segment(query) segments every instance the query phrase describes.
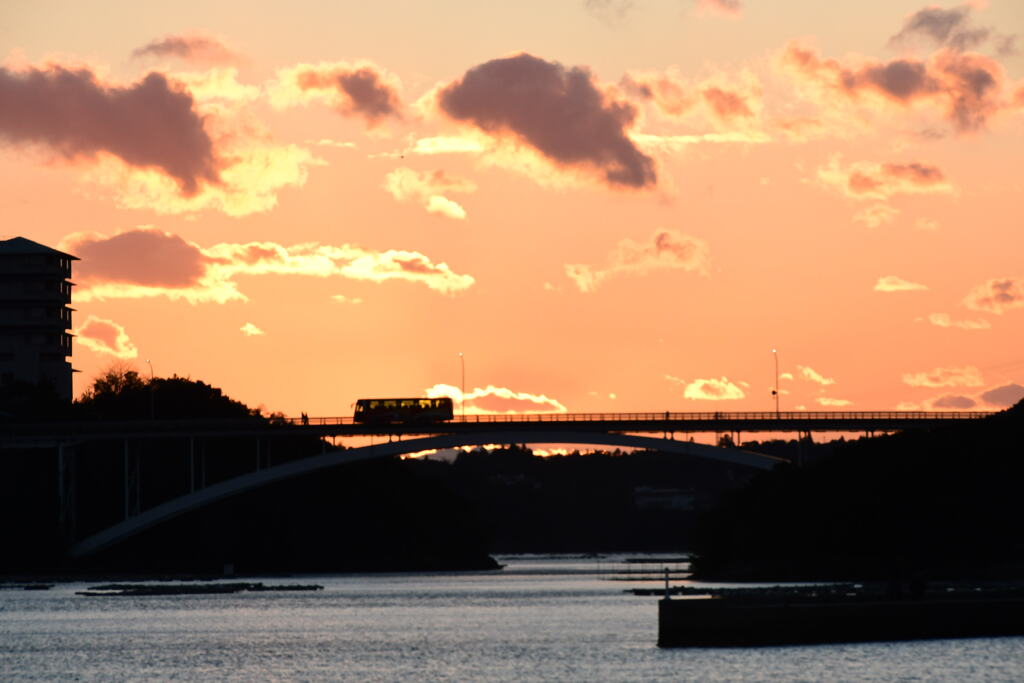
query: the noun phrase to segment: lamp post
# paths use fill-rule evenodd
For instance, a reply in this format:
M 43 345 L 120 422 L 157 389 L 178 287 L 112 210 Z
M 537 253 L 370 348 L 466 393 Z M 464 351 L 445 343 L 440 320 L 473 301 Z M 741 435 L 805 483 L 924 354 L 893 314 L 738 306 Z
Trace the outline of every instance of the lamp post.
M 773 392 L 775 403 L 776 418 L 779 419 L 780 415 L 779 401 L 780 399 L 779 376 L 778 356 L 777 349 L 773 348 L 772 351 L 774 359 L 775 369 L 775 386 Z
M 463 351 L 459 353 L 461 368 L 460 409 L 463 419 L 465 415 L 465 360 Z
M 155 389 L 153 367 L 150 359 L 146 359 L 146 362 L 149 367 L 150 373 L 150 407 L 151 419 L 155 419 L 155 404 L 154 391 Z

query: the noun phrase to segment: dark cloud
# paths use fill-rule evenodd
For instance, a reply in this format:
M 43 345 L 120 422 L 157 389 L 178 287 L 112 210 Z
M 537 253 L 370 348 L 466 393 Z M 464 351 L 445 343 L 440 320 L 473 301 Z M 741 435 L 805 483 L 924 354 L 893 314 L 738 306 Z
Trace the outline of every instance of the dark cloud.
M 195 112 L 193 99 L 188 92 L 175 88 L 163 75 L 154 72 L 128 89 L 100 84 L 94 75 L 86 69 L 70 70 L 57 65 L 44 69 L 31 68 L 23 72 L 0 67 L 0 137 L 10 143 L 43 145 L 70 159 L 90 158 L 101 152 L 112 154 L 133 167 L 159 169 L 177 181 L 183 194 L 190 196 L 197 192 L 200 182 L 215 184 L 220 182 L 212 141 L 204 128 L 203 119 Z
M 947 395 L 939 398 L 932 402 L 932 407 L 937 408 L 962 409 L 971 409 L 977 405 L 976 401 L 970 397 L 957 395 Z
M 813 50 L 791 43 L 784 54 L 784 61 L 802 77 L 837 91 L 855 100 L 867 94 L 879 95 L 884 99 L 904 106 L 931 100 L 945 103 L 947 117 L 960 132 L 977 130 L 985 125 L 988 119 L 1004 106 L 1001 101 L 1006 79 L 999 63 L 983 55 L 942 50 L 927 60 L 904 58 L 888 62 L 868 61 L 849 67 L 834 59 L 823 59 Z
M 990 39 L 994 40 L 998 54 L 1007 54 L 1013 51 L 1016 36 L 996 34 L 991 28 L 973 26 L 971 19 L 972 8 L 969 4 L 947 9 L 929 5 L 908 17 L 900 31 L 889 40 L 890 45 L 900 45 L 920 39 L 958 51 L 970 50 L 978 47 Z
M 992 389 L 981 394 L 982 400 L 989 404 L 1002 407 L 1009 407 L 1024 399 L 1024 386 L 1015 383 L 1011 383 L 1006 385 Z
M 334 90 L 343 97 L 336 108 L 342 113 L 362 116 L 372 126 L 389 116 L 401 118 L 401 102 L 395 89 L 383 76 L 369 65 L 356 68 L 336 68 L 325 71 L 310 69 L 300 71 L 297 75 L 297 86 L 303 90 Z
M 76 278 L 87 286 L 103 282 L 124 283 L 151 287 L 186 288 L 197 284 L 213 260 L 203 254 L 198 247 L 188 243 L 179 236 L 154 230 L 139 229 L 123 232 L 112 237 L 85 235 L 72 236 L 65 247 L 82 260 L 76 268 Z
M 453 119 L 470 123 L 488 134 L 498 137 L 509 136 L 532 147 L 557 165 L 589 168 L 598 171 L 609 185 L 642 188 L 655 185 L 657 179 L 653 160 L 638 150 L 626 133 L 637 117 L 636 108 L 626 102 L 609 99 L 598 89 L 590 72 L 580 66 L 568 69 L 557 63 L 549 62 L 527 54 L 520 54 L 512 57 L 496 59 L 472 68 L 461 79 L 440 90 L 438 101 L 441 110 Z
M 662 111 L 672 116 L 681 116 L 691 109 L 697 102 L 696 97 L 681 83 L 672 78 L 662 74 L 628 74 L 621 79 L 620 85 L 631 96 L 653 101 Z
M 172 57 L 190 62 L 206 64 L 231 64 L 241 61 L 239 56 L 217 39 L 205 36 L 195 35 L 185 36 L 167 36 L 136 49 L 132 52 L 132 56 L 137 58 L 149 56 L 165 57 Z

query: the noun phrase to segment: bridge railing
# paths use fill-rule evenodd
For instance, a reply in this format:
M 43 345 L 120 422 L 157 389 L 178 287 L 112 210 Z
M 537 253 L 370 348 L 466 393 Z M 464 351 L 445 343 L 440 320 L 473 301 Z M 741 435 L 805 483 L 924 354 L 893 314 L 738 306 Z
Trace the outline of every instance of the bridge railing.
M 904 421 L 936 420 L 962 420 L 983 418 L 995 413 L 986 411 L 760 411 L 733 412 L 729 411 L 679 412 L 656 412 L 576 413 L 564 412 L 505 414 L 483 414 L 457 415 L 448 422 L 457 423 L 579 422 L 633 421 L 638 422 L 665 421 L 812 421 L 834 420 L 841 421 L 874 420 Z M 275 419 L 294 425 L 335 425 L 354 424 L 353 417 L 293 417 Z
M 454 425 L 488 424 L 499 425 L 532 424 L 601 425 L 635 423 L 637 427 L 687 431 L 687 423 L 693 424 L 693 431 L 718 429 L 744 431 L 752 426 L 764 431 L 777 424 L 779 431 L 798 431 L 806 424 L 806 429 L 829 429 L 830 424 L 856 429 L 928 422 L 972 420 L 986 417 L 995 413 L 976 411 L 844 411 L 668 412 L 485 414 L 460 415 L 444 423 L 409 424 L 399 423 L 393 427 L 417 428 L 443 424 Z M 351 416 L 290 418 L 276 416 L 265 420 L 258 418 L 220 420 L 216 419 L 146 420 L 99 422 L 0 424 L 0 444 L 33 437 L 55 439 L 66 439 L 78 436 L 92 438 L 102 434 L 117 438 L 134 435 L 217 434 L 228 436 L 234 433 L 274 433 L 279 427 L 349 427 L 345 431 L 354 433 L 363 427 L 379 432 L 393 425 L 386 424 L 357 424 Z M 628 430 L 628 426 L 617 426 L 610 429 Z

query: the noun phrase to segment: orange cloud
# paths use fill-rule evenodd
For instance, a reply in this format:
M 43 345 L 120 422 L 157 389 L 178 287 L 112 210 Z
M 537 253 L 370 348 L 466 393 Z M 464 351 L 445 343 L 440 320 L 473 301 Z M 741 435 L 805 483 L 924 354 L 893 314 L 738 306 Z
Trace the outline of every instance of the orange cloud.
M 566 407 L 556 400 L 547 396 L 515 391 L 508 388 L 489 385 L 485 388 L 476 388 L 464 395 L 465 405 L 465 414 L 470 415 L 534 413 L 567 413 Z M 437 384 L 425 390 L 428 397 L 451 397 L 455 403 L 457 412 L 462 408 L 463 395 L 458 387 L 445 384 Z
M 901 212 L 897 209 L 885 204 L 876 204 L 867 207 L 853 215 L 852 220 L 857 223 L 861 223 L 871 228 L 877 228 L 883 225 L 894 222 Z
M 240 275 L 301 275 L 317 277 L 338 277 L 375 282 L 398 280 L 419 283 L 441 293 L 454 293 L 472 286 L 474 278 L 453 272 L 446 263 L 435 263 L 419 252 L 395 250 L 373 251 L 350 245 L 335 246 L 307 243 L 285 246 L 273 242 L 221 243 L 204 249 L 173 234 L 150 229 L 134 229 L 109 237 L 96 234 L 72 234 L 61 241 L 61 250 L 81 256 L 81 264 L 76 270 L 77 281 L 76 300 L 83 301 L 125 298 L 146 298 L 162 296 L 192 303 L 243 301 L 248 299 L 238 288 L 236 278 Z
M 741 387 L 724 376 L 720 379 L 697 379 L 690 381 L 669 375 L 664 377 L 674 383 L 683 385 L 683 397 L 692 400 L 709 400 L 713 401 L 726 400 L 737 400 L 745 398 L 746 394 Z
M 638 243 L 628 239 L 621 241 L 609 258 L 610 264 L 602 269 L 585 264 L 565 264 L 566 273 L 582 292 L 592 292 L 608 277 L 626 274 L 642 275 L 657 269 L 678 269 L 688 272 L 707 274 L 710 260 L 708 244 L 702 240 L 671 230 L 661 229 L 656 231 L 648 243 Z
M 825 386 L 835 384 L 835 380 L 831 378 L 827 378 L 808 366 L 797 365 L 801 378 L 807 381 L 813 382 Z
M 402 119 L 402 106 L 400 96 L 401 84 L 398 78 L 371 62 L 364 61 L 356 63 L 341 62 L 312 64 L 302 64 L 278 71 L 277 81 L 269 87 L 271 101 L 278 109 L 315 102 L 327 104 L 343 116 L 358 116 L 364 119 L 368 127 L 374 127 L 387 118 Z
M 150 56 L 163 57 L 174 57 L 188 62 L 213 65 L 238 63 L 242 60 L 239 55 L 227 47 L 223 42 L 216 38 L 200 34 L 189 34 L 187 35 L 169 35 L 132 51 L 132 55 L 137 58 Z
M 239 330 L 246 336 L 259 336 L 266 335 L 264 331 L 252 323 L 247 321 Z
M 898 277 L 898 276 L 891 275 L 880 277 L 874 287 L 874 291 L 885 292 L 920 291 L 927 290 L 928 287 L 922 284 L 911 282 Z
M 637 120 L 637 111 L 631 104 L 602 91 L 589 71 L 582 67 L 566 68 L 560 64 L 522 53 L 511 57 L 495 59 L 472 68 L 460 79 L 441 88 L 435 95 L 436 106 L 448 118 L 470 126 L 492 139 L 532 150 L 559 169 L 571 169 L 595 176 L 611 187 L 642 189 L 656 186 L 657 178 L 654 161 L 638 149 L 627 134 Z
M 44 68 L 29 67 L 19 72 L 0 66 L 0 137 L 9 144 L 42 146 L 70 161 L 94 161 L 99 155 L 111 155 L 133 168 L 154 170 L 173 181 L 182 196 L 194 196 L 203 185 L 221 184 L 220 171 L 223 165 L 216 155 L 213 142 L 190 94 L 167 79 L 164 75 L 154 72 L 132 86 L 124 87 L 101 83 L 92 72 L 84 68 L 72 70 L 58 65 L 50 65 Z
M 702 92 L 702 97 L 719 119 L 730 120 L 736 118 L 748 118 L 754 116 L 754 112 L 742 96 L 734 92 L 730 92 L 716 87 L 710 87 Z
M 842 407 L 852 405 L 852 401 L 845 399 L 841 399 L 825 397 L 818 397 L 816 400 L 818 404 L 827 407 Z
M 995 278 L 975 287 L 964 300 L 964 304 L 968 309 L 998 314 L 1002 314 L 1005 310 L 1024 307 L 1024 280 L 1017 278 Z
M 762 90 L 759 78 L 747 70 L 729 77 L 719 75 L 699 81 L 688 81 L 672 68 L 664 72 L 650 71 L 635 71 L 629 73 L 621 79 L 620 85 L 630 96 L 651 102 L 659 112 L 673 119 L 678 119 L 696 112 L 704 113 L 719 129 L 750 129 L 759 117 L 762 109 Z
M 961 368 L 949 368 L 939 367 L 929 372 L 909 373 L 902 374 L 902 381 L 910 386 L 923 387 L 980 386 L 984 384 L 979 370 L 973 366 L 966 366 Z
M 781 60 L 782 66 L 810 91 L 816 92 L 818 104 L 826 109 L 832 106 L 831 100 L 837 96 L 847 103 L 861 106 L 906 109 L 912 107 L 940 107 L 947 121 L 960 133 L 975 131 L 984 127 L 992 117 L 1007 106 L 1003 99 L 1007 81 L 1003 68 L 998 62 L 986 56 L 943 49 L 925 60 L 907 57 L 886 62 L 865 58 L 851 58 L 849 65 L 833 58 L 824 59 L 813 49 L 792 41 L 784 50 Z
M 130 339 L 123 326 L 113 321 L 96 316 L 91 314 L 74 332 L 76 336 L 76 342 L 89 349 L 98 353 L 111 355 L 120 359 L 134 358 L 138 356 L 138 349 Z
M 953 193 L 953 188 L 947 181 L 943 172 L 936 166 L 918 162 L 902 163 L 879 163 L 863 161 L 855 162 L 844 168 L 839 156 L 833 156 L 827 165 L 818 169 L 817 178 L 823 185 L 835 189 L 848 197 L 860 200 L 885 200 L 896 194 Z
M 945 313 L 933 313 L 928 316 L 928 321 L 935 326 L 946 328 L 958 328 L 968 330 L 977 330 L 990 329 L 991 325 L 988 321 L 983 319 L 975 320 L 953 320 L 950 315 Z
M 405 166 L 388 173 L 385 179 L 384 187 L 397 201 L 407 201 L 414 200 L 420 202 L 428 212 L 440 214 L 455 219 L 466 219 L 466 213 L 462 206 L 442 194 L 449 192 L 474 192 L 477 186 L 468 180 L 447 175 L 442 169 L 431 172 L 418 172 Z

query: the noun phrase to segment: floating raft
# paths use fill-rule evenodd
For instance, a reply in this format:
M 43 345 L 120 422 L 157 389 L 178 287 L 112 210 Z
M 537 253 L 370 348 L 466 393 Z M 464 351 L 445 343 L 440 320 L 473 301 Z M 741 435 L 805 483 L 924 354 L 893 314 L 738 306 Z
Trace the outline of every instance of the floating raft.
M 195 584 L 174 584 L 170 585 L 150 584 L 109 584 L 91 587 L 87 590 L 76 592 L 76 595 L 91 597 L 126 596 L 208 595 L 228 594 L 244 592 L 297 591 L 314 591 L 323 589 L 322 585 L 302 585 L 296 584 L 274 585 L 265 585 L 261 583 L 252 583 L 234 582 L 232 583 Z
M 658 645 L 662 647 L 713 647 L 752 646 L 999 636 L 1024 634 L 1024 589 L 991 590 L 979 588 L 959 588 L 904 599 L 885 597 L 884 592 L 831 590 L 741 590 L 730 596 L 729 591 L 689 595 L 681 599 L 662 599 L 659 603 Z

